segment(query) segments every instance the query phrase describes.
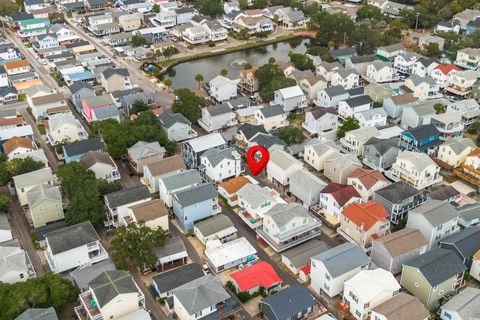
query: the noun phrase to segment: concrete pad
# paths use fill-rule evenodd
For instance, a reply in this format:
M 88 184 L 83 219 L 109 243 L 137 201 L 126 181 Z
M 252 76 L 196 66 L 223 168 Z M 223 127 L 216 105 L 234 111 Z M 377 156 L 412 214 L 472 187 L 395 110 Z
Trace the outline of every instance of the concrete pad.
M 470 193 L 475 191 L 475 189 L 470 186 L 462 181 L 458 180 L 450 184 L 457 190 L 463 194 L 466 195 Z
M 205 259 L 204 253 L 205 247 L 200 241 L 198 238 L 194 237 L 187 237 L 188 240 L 192 245 L 197 252 L 199 256 L 203 259 Z
M 246 310 L 251 317 L 254 317 L 260 313 L 258 306 L 260 302 L 263 298 L 262 296 L 258 296 L 253 298 L 248 301 L 243 305 L 245 310 Z

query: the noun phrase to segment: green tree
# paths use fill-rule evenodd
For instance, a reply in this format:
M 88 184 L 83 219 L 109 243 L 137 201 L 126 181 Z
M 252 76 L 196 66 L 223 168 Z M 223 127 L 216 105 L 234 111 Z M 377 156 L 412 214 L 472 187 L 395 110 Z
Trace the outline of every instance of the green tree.
M 31 278 L 23 282 L 18 282 L 13 284 L 5 283 L 0 283 L 0 319 L 14 319 L 28 308 L 36 307 L 37 308 L 44 308 L 52 306 L 59 314 L 63 311 L 69 303 L 74 302 L 78 298 L 79 290 L 67 279 L 59 275 L 51 273 L 47 273 L 37 278 Z
M 22 159 L 20 158 L 15 158 L 11 160 L 7 161 L 6 159 L 2 159 L 0 163 L 0 184 L 4 185 L 10 181 L 13 176 L 19 175 L 27 173 L 41 169 L 45 166 L 43 162 L 35 161 L 32 157 L 27 157 Z
M 427 45 L 426 45 L 424 49 L 424 54 L 430 57 L 432 57 L 439 58 L 441 54 L 441 50 L 439 49 L 439 45 L 436 43 L 431 43 Z
M 345 119 L 338 129 L 336 134 L 337 138 L 342 138 L 345 136 L 346 132 L 357 129 L 361 126 L 359 126 L 359 121 L 355 118 L 351 116 L 346 118 Z
M 291 52 L 289 54 L 290 60 L 293 64 L 295 68 L 303 71 L 305 70 L 309 70 L 314 71 L 315 69 L 313 62 L 313 61 L 304 54 L 303 54 Z
M 249 63 L 247 62 L 243 65 L 243 69 L 246 70 L 253 68 L 251 67 L 253 66 Z
M 214 18 L 222 14 L 223 14 L 223 5 L 221 1 L 222 0 L 198 0 L 194 2 L 194 6 L 200 13 L 212 17 L 210 18 Z
M 0 210 L 5 211 L 9 209 L 11 205 L 11 198 L 8 196 L 4 195 L 0 195 Z
M 196 80 L 194 81 L 198 82 L 198 84 L 199 90 L 201 87 L 201 85 L 204 80 L 204 78 L 202 74 L 196 74 L 194 79 Z
M 323 62 L 332 62 L 335 60 L 334 59 L 329 48 L 321 46 L 317 46 L 315 45 L 313 46 L 309 46 L 307 49 L 307 53 L 313 55 L 319 56 Z
M 133 47 L 137 47 L 147 45 L 148 43 L 148 42 L 145 37 L 139 35 L 135 35 L 131 38 L 130 43 Z
M 238 39 L 241 40 L 247 40 L 249 39 L 251 35 L 250 34 L 250 30 L 248 28 L 244 28 L 240 30 L 237 36 Z
M 0 1 L 0 16 L 9 16 L 14 13 L 19 11 L 19 6 L 16 2 L 3 0 L 5 1 Z
M 436 114 L 441 114 L 445 113 L 447 108 L 446 105 L 445 105 L 441 103 L 438 103 L 434 105 L 434 109 Z
M 149 108 L 147 104 L 142 100 L 136 100 L 133 104 L 132 106 L 131 113 L 136 114 L 141 113 L 139 112 L 147 111 Z
M 260 67 L 256 70 L 255 75 L 259 82 L 259 95 L 263 101 L 268 101 L 272 100 L 274 95 L 274 91 L 280 89 L 287 87 L 293 86 L 297 83 L 294 79 L 288 78 L 285 76 L 283 72 L 277 64 L 273 63 L 269 63 Z
M 172 84 L 172 80 L 168 78 L 163 80 L 163 84 L 167 87 L 168 91 L 170 91 Z
M 480 122 L 476 121 L 478 122 L 475 122 L 468 126 L 467 131 L 468 133 L 474 135 L 472 134 L 477 134 L 480 129 Z
M 72 9 L 68 9 L 66 13 L 67 17 L 70 18 L 74 15 L 73 14 Z
M 376 19 L 380 19 L 382 18 L 382 14 L 380 9 L 372 5 L 364 4 L 357 12 L 357 20 L 361 21 L 364 20 Z
M 274 133 L 274 134 L 284 141 L 287 145 L 302 143 L 304 141 L 305 137 L 303 134 L 303 130 L 299 128 L 295 127 L 287 126 L 288 127 L 284 127 L 277 129 Z
M 191 90 L 186 88 L 182 88 L 175 91 L 176 96 L 178 97 L 174 102 L 172 106 L 172 111 L 176 113 L 180 113 L 192 122 L 196 122 L 200 118 L 202 113 L 201 108 L 205 102 L 203 98 L 197 95 Z
M 65 22 L 65 18 L 63 13 L 61 12 L 55 12 L 48 14 L 48 20 L 49 20 L 51 24 L 62 24 Z
M 253 3 L 251 9 L 262 9 L 266 8 L 268 4 L 266 0 L 253 0 Z
M 156 4 L 155 3 L 152 7 L 152 11 L 156 13 L 159 13 L 160 11 L 160 5 Z
M 133 263 L 133 265 L 141 270 L 154 267 L 158 259 L 153 251 L 154 247 L 163 246 L 165 239 L 165 232 L 160 228 L 154 230 L 148 227 L 143 223 L 139 222 L 141 224 L 131 223 L 126 226 L 121 226 L 115 229 L 114 234 L 109 246 L 112 258 L 117 266 L 121 268 L 125 268 L 127 260 Z
M 226 77 L 228 74 L 228 70 L 224 68 L 220 70 L 220 75 L 223 75 L 221 76 Z
M 242 303 L 244 303 L 248 301 L 252 298 L 252 295 L 248 292 L 242 292 L 244 291 L 237 293 L 237 296 Z

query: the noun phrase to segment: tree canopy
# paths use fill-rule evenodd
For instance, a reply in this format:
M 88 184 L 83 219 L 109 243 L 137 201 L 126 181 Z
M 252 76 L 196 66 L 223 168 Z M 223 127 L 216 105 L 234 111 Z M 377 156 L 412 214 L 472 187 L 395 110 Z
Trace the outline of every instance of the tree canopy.
M 288 145 L 301 143 L 305 140 L 305 136 L 303 134 L 303 130 L 299 128 L 295 127 L 291 127 L 287 126 L 288 127 L 284 127 L 277 129 L 274 133 L 274 134 L 284 141 Z
M 12 1 L 0 1 L 0 16 L 9 16 L 14 13 L 19 11 L 19 7 L 16 2 Z
M 185 88 L 180 89 L 176 89 L 175 93 L 178 98 L 174 102 L 172 106 L 172 111 L 176 113 L 180 113 L 192 122 L 196 122 L 200 118 L 202 113 L 201 108 L 205 102 L 203 97 L 197 96 L 192 90 Z
M 69 204 L 66 211 L 65 218 L 67 224 L 72 225 L 86 221 L 90 221 L 97 226 L 101 225 L 106 219 L 103 199 L 103 195 L 112 192 L 120 190 L 120 185 L 101 179 L 96 179 L 94 172 L 87 169 L 83 162 L 72 162 L 58 166 L 57 175 L 61 181 L 62 188 L 69 199 Z
M 40 308 L 53 307 L 58 314 L 63 311 L 70 302 L 74 302 L 78 298 L 79 290 L 68 280 L 60 275 L 51 273 L 47 273 L 37 278 L 33 278 L 29 279 L 24 282 L 19 282 L 12 284 L 0 282 L 0 319 L 14 319 L 27 309 L 33 307 Z
M 143 141 L 150 142 L 157 141 L 170 153 L 174 151 L 175 147 L 175 143 L 168 140 L 167 136 L 160 126 L 157 118 L 152 112 L 141 112 L 135 120 L 127 120 L 120 123 L 113 119 L 109 119 L 93 123 L 92 128 L 92 133 L 102 137 L 107 145 L 107 151 L 113 158 L 118 159 L 127 153 L 127 149 L 139 141 Z
M 127 260 L 132 262 L 133 265 L 141 270 L 154 267 L 158 259 L 153 251 L 154 247 L 163 246 L 165 239 L 165 232 L 160 228 L 154 230 L 146 226 L 142 223 L 131 223 L 126 226 L 121 226 L 115 229 L 113 238 L 110 243 L 109 250 L 116 265 L 120 268 L 125 268 L 125 263 Z
M 6 160 L 6 158 L 0 159 L 0 184 L 4 185 L 10 181 L 13 176 L 19 175 L 31 172 L 44 168 L 45 166 L 43 162 L 36 161 L 31 157 L 27 157 L 25 158 L 15 158 L 10 160 Z
M 130 42 L 133 47 L 137 47 L 147 45 L 148 43 L 145 37 L 139 35 L 135 35 L 131 38 Z
M 351 117 L 353 116 L 345 118 L 345 119 L 338 129 L 336 134 L 337 138 L 343 138 L 347 132 L 360 128 L 358 119 Z
M 223 5 L 221 0 L 198 0 L 194 2 L 194 4 L 195 8 L 202 14 L 209 16 L 212 18 L 214 18 L 221 15 L 224 11 L 223 9 Z
M 4 195 L 0 195 L 0 210 L 1 210 L 5 211 L 9 209 L 11 205 L 11 198 L 8 196 Z
M 137 114 L 141 112 L 146 111 L 149 109 L 148 105 L 142 100 L 136 100 L 133 104 L 132 106 L 131 113 Z
M 293 64 L 296 69 L 304 71 L 305 70 L 309 70 L 314 71 L 315 69 L 313 62 L 313 61 L 304 54 L 303 54 L 291 52 L 289 54 L 290 60 Z
M 260 67 L 256 70 L 255 75 L 259 82 L 259 95 L 263 101 L 269 101 L 273 99 L 274 95 L 274 91 L 280 89 L 296 85 L 296 80 L 286 77 L 280 67 L 273 61 Z
M 377 19 L 381 19 L 382 15 L 381 10 L 377 7 L 376 7 L 372 5 L 366 4 L 359 8 L 357 12 L 357 20 L 361 20 L 360 21 L 364 20 Z

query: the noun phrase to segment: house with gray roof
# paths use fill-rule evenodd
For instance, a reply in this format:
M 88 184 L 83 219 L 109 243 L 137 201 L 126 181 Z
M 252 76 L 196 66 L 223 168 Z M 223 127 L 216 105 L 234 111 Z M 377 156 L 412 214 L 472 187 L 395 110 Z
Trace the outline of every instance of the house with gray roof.
M 184 190 L 173 193 L 173 211 L 182 230 L 186 232 L 193 229 L 195 223 L 217 214 L 221 212 L 221 208 L 218 203 L 218 195 L 213 184 L 208 183 L 194 186 Z
M 418 229 L 424 236 L 428 243 L 428 251 L 437 246 L 438 246 L 441 241 L 451 235 L 459 231 L 458 221 L 459 217 L 457 212 L 451 204 L 437 200 L 433 200 L 411 210 L 408 213 L 407 227 Z
M 287 119 L 287 114 L 284 110 L 284 106 L 277 104 L 265 106 L 259 109 L 254 112 L 254 124 L 258 125 L 262 125 L 267 132 L 283 127 L 290 125 Z
M 70 99 L 71 99 L 78 113 L 82 112 L 82 99 L 88 98 L 96 96 L 95 90 L 93 88 L 89 83 L 82 81 L 77 81 L 70 86 L 68 87 L 70 95 Z
M 6 213 L 0 213 L 0 244 L 2 243 L 13 239 L 11 227 L 7 217 Z
M 290 183 L 289 190 L 303 205 L 307 209 L 319 203 L 320 192 L 326 185 L 326 183 L 315 175 L 305 169 L 302 169 L 295 172 L 290 178 Z
M 101 75 L 101 82 L 103 87 L 107 92 L 111 92 L 119 90 L 131 89 L 133 87 L 128 69 L 124 68 L 110 68 L 103 71 Z
M 468 269 L 471 265 L 473 257 L 478 250 L 480 250 L 480 229 L 472 227 L 469 227 L 450 236 L 440 241 L 440 246 L 441 248 L 450 250 L 457 254 L 457 255 L 466 266 Z
M 83 155 L 90 151 L 100 152 L 104 152 L 104 148 L 102 142 L 97 138 L 92 138 L 90 139 L 82 140 L 73 142 L 62 146 L 65 163 L 68 163 L 74 161 L 80 161 Z
M 263 299 L 260 303 L 260 309 L 263 315 L 264 319 L 276 320 L 297 319 L 303 319 L 312 313 L 315 304 L 315 300 L 308 290 L 299 284 L 295 283 L 280 291 Z
M 194 138 L 198 135 L 196 131 L 191 127 L 192 123 L 183 115 L 179 113 L 171 113 L 165 112 L 158 117 L 162 130 L 166 133 L 169 140 L 176 141 L 178 142 Z
M 154 105 L 155 101 L 154 102 L 154 97 L 151 93 L 142 91 L 144 92 L 142 92 L 132 93 L 132 94 L 124 96 L 120 98 L 120 103 L 121 107 L 126 115 L 130 114 L 134 105 L 137 101 L 140 101 L 144 103 L 148 106 L 150 106 Z
M 161 298 L 165 298 L 170 297 L 175 289 L 196 279 L 203 277 L 205 274 L 201 265 L 195 262 L 194 262 L 172 270 L 153 276 L 152 281 L 152 287 L 157 295 Z
M 254 137 L 261 133 L 265 134 L 267 133 L 265 129 L 262 125 L 257 125 L 250 123 L 245 123 L 239 127 L 236 132 L 234 136 L 234 139 L 240 144 L 246 144 L 251 141 Z
M 339 294 L 343 291 L 345 281 L 350 279 L 359 272 L 369 266 L 370 259 L 366 254 L 363 248 L 356 244 L 347 242 L 319 254 L 311 258 L 311 270 L 310 275 L 312 288 L 318 295 L 322 292 L 326 293 L 329 297 L 333 297 Z
M 14 176 L 13 179 L 17 196 L 20 203 L 20 205 L 24 206 L 28 204 L 27 195 L 28 192 L 37 186 L 41 184 L 47 184 L 53 186 L 54 182 L 54 177 L 52 173 L 52 170 L 48 167 L 20 175 Z
M 156 256 L 158 260 L 155 266 L 157 272 L 162 272 L 167 271 L 175 268 L 183 266 L 187 264 L 188 256 L 186 248 L 184 243 L 181 237 L 177 236 L 170 236 L 165 239 L 164 245 L 153 248 L 153 252 Z
M 80 305 L 75 308 L 75 312 L 80 319 L 86 315 L 88 319 L 94 319 L 94 317 L 101 319 L 106 319 L 121 318 L 133 314 L 139 310 L 145 308 L 145 296 L 133 278 L 129 271 L 119 270 L 105 271 L 92 280 L 88 285 L 89 289 L 83 292 L 79 295 Z
M 480 318 L 480 311 L 478 307 L 480 304 L 480 289 L 472 287 L 467 287 L 462 290 L 455 296 L 448 301 L 440 307 L 440 320 L 448 320 L 452 319 L 457 320 L 468 320 L 473 319 Z
M 256 230 L 257 234 L 264 240 L 277 252 L 281 252 L 307 241 L 320 235 L 320 230 L 321 222 L 307 211 L 303 206 L 297 203 L 278 203 L 264 214 L 262 227 Z
M 84 222 L 51 232 L 45 235 L 46 249 L 45 253 L 46 259 L 51 270 L 55 273 L 59 273 L 80 267 L 90 265 L 104 260 L 108 258 L 108 253 L 100 242 L 100 238 L 89 220 Z
M 12 284 L 25 281 L 30 278 L 37 277 L 28 255 L 21 247 L 17 239 L 16 239 L 0 244 L 0 282 Z
M 127 155 L 130 165 L 134 171 L 138 173 L 142 173 L 144 166 L 155 162 L 163 159 L 166 152 L 165 148 L 158 143 L 158 141 L 149 142 L 143 141 L 139 141 L 127 149 Z
M 463 284 L 463 277 L 466 267 L 454 252 L 440 248 L 436 248 L 411 260 L 404 263 L 400 282 L 401 286 L 417 297 L 429 309 L 437 307 L 441 301 L 459 289 Z
M 238 123 L 235 115 L 232 111 L 228 104 L 224 103 L 215 105 L 208 107 L 202 108 L 202 117 L 198 121 L 199 125 L 203 128 L 208 132 L 215 132 L 229 127 L 234 125 Z
M 26 194 L 27 204 L 28 208 L 27 213 L 27 217 L 30 223 L 33 224 L 34 228 L 42 227 L 49 223 L 64 219 L 64 214 L 62 196 L 59 186 L 54 186 L 47 183 L 41 183 L 29 190 Z
M 107 208 L 107 221 L 104 223 L 107 225 L 118 226 L 127 224 L 127 221 L 125 219 L 128 215 L 128 208 L 138 204 L 144 203 L 153 199 L 152 198 L 149 189 L 144 185 L 134 187 L 114 192 L 104 195 L 104 201 Z
M 182 169 L 168 172 L 164 174 L 158 178 L 158 189 L 160 197 L 168 208 L 172 208 L 173 204 L 173 194 L 179 191 L 184 190 L 189 188 L 203 183 L 203 179 L 198 170 L 194 169 L 190 169 L 186 170 Z
M 459 215 L 459 225 L 465 228 L 478 225 L 480 222 L 480 205 L 479 203 L 476 203 L 472 204 L 466 204 L 462 206 L 456 208 L 457 212 Z
M 223 243 L 235 239 L 237 236 L 237 230 L 232 222 L 229 217 L 223 214 L 219 214 L 217 215 L 197 223 L 194 226 L 193 231 L 196 237 L 206 246 L 208 241 L 218 240 Z
M 314 105 L 321 107 L 334 107 L 338 106 L 339 102 L 350 98 L 350 96 L 344 87 L 340 85 L 332 86 L 318 91 L 316 100 L 314 100 Z
M 174 311 L 179 319 L 184 320 L 195 318 L 207 317 L 213 320 L 223 318 L 234 312 L 236 302 L 223 287 L 220 279 L 210 274 L 204 276 L 191 281 L 173 290 Z
M 204 176 L 207 181 L 220 182 L 230 178 L 239 176 L 244 171 L 240 154 L 235 149 L 231 148 L 220 149 L 218 148 L 213 148 L 204 152 L 200 157 L 201 164 L 198 168 L 199 170 Z
M 69 273 L 70 277 L 73 279 L 74 283 L 80 290 L 85 291 L 89 289 L 89 283 L 93 281 L 97 277 L 101 274 L 106 271 L 112 271 L 117 270 L 114 262 L 109 258 L 100 262 L 84 268 L 75 270 Z
M 15 320 L 58 320 L 58 317 L 53 307 L 48 307 L 50 308 L 30 308 L 26 310 L 17 317 L 16 316 Z
M 252 140 L 248 145 L 248 149 L 252 146 L 257 145 L 261 146 L 265 148 L 271 153 L 276 150 L 284 150 L 287 145 L 283 140 L 278 137 L 274 135 L 272 135 L 260 133 L 252 139 Z
M 284 266 L 286 266 L 294 275 L 299 275 L 300 270 L 304 270 L 310 268 L 311 258 L 324 252 L 331 248 L 324 242 L 318 239 L 313 239 L 295 247 L 282 252 L 281 256 L 281 260 Z M 305 271 L 305 275 L 308 276 L 308 271 Z

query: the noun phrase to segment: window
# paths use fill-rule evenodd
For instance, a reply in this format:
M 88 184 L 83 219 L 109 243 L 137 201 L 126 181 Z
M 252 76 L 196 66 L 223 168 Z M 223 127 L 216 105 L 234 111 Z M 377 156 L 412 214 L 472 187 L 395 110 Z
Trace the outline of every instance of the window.
M 361 317 L 361 314 L 357 309 L 356 312 L 355 312 L 358 317 Z
M 414 286 L 418 288 L 419 287 L 419 283 L 417 282 L 416 281 L 414 285 L 416 285 Z
M 364 309 L 369 307 L 369 303 L 365 303 L 364 305 Z

